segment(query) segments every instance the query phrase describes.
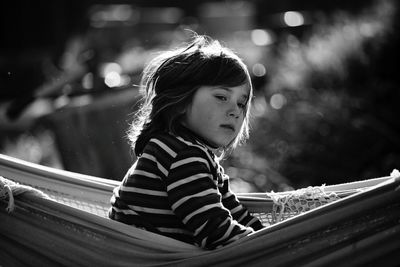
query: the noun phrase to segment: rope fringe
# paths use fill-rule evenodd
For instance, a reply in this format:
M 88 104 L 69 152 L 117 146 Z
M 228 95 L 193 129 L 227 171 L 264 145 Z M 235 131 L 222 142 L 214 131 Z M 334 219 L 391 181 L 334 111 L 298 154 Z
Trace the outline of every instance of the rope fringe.
M 6 200 L 6 202 L 8 198 L 8 204 L 6 208 L 7 213 L 11 213 L 15 208 L 15 203 L 14 196 L 20 195 L 21 194 L 28 193 L 41 198 L 45 198 L 49 199 L 50 197 L 39 190 L 29 186 L 23 185 L 20 184 L 11 180 L 7 179 L 2 176 L 0 176 L 0 200 Z
M 324 189 L 325 185 L 320 186 L 312 187 L 311 186 L 294 191 L 278 193 L 272 192 L 267 194 L 274 202 L 272 210 L 272 224 L 285 220 L 289 214 L 296 215 L 301 213 L 321 206 L 339 199 L 339 197 L 335 192 L 326 193 Z

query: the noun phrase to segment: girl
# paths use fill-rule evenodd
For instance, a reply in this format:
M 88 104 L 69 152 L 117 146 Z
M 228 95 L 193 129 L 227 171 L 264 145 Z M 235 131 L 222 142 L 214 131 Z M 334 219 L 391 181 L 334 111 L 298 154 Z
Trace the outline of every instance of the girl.
M 114 191 L 111 202 L 109 218 L 209 249 L 220 247 L 239 239 L 263 227 L 259 220 L 251 216 L 230 190 L 228 177 L 220 165 L 216 152 L 224 154 L 248 137 L 250 101 L 252 97 L 252 85 L 248 71 L 241 59 L 218 42 L 198 35 L 187 47 L 164 53 L 157 57 L 145 68 L 141 84 L 145 94 L 145 99 L 129 132 L 129 137 L 138 159 L 127 173 L 121 184 Z

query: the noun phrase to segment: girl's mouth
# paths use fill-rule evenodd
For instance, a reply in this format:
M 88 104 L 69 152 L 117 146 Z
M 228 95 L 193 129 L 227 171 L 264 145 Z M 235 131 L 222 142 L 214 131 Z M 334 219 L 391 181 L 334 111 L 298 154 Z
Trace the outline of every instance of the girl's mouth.
M 231 131 L 235 132 L 235 127 L 232 125 L 228 124 L 224 124 L 219 127 L 221 127 L 225 129 L 231 130 Z

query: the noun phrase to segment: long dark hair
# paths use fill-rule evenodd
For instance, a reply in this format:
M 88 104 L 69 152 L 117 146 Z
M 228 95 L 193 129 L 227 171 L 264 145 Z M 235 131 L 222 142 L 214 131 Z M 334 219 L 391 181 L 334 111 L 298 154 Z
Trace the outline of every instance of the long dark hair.
M 144 70 L 141 82 L 141 90 L 144 96 L 142 104 L 137 113 L 128 133 L 129 139 L 136 155 L 141 155 L 145 145 L 156 132 L 164 131 L 179 135 L 177 127 L 186 109 L 191 103 L 196 90 L 202 86 L 222 86 L 233 87 L 246 84 L 250 87 L 250 95 L 245 112 L 245 116 L 242 128 L 235 140 L 225 150 L 233 148 L 239 143 L 248 138 L 249 124 L 248 112 L 250 108 L 250 102 L 252 95 L 252 85 L 247 68 L 241 59 L 229 49 L 223 46 L 217 41 L 207 37 L 195 35 L 194 40 L 184 47 L 162 53 L 151 61 Z

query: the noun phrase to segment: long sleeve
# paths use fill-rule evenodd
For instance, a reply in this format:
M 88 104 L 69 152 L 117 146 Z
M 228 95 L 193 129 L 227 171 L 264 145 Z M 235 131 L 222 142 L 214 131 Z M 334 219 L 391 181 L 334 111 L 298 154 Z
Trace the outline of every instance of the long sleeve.
M 225 207 L 231 211 L 232 217 L 236 220 L 241 224 L 246 226 L 251 227 L 255 230 L 259 230 L 263 228 L 262 223 L 255 217 L 251 215 L 248 211 L 239 201 L 236 196 L 230 189 L 228 175 L 222 174 L 223 179 L 222 180 L 222 186 L 220 186 L 220 191 L 222 195 L 222 202 Z
M 182 151 L 176 156 L 175 160 L 171 165 L 168 176 L 165 178 L 169 201 L 173 211 L 182 221 L 187 228 L 193 232 L 195 241 L 200 247 L 212 249 L 225 245 L 243 237 L 253 232 L 252 228 L 243 226 L 231 217 L 229 210 L 225 208 L 222 202 L 222 196 L 219 191 L 217 185 L 217 181 L 213 179 L 209 164 L 203 151 L 199 149 L 190 149 Z

